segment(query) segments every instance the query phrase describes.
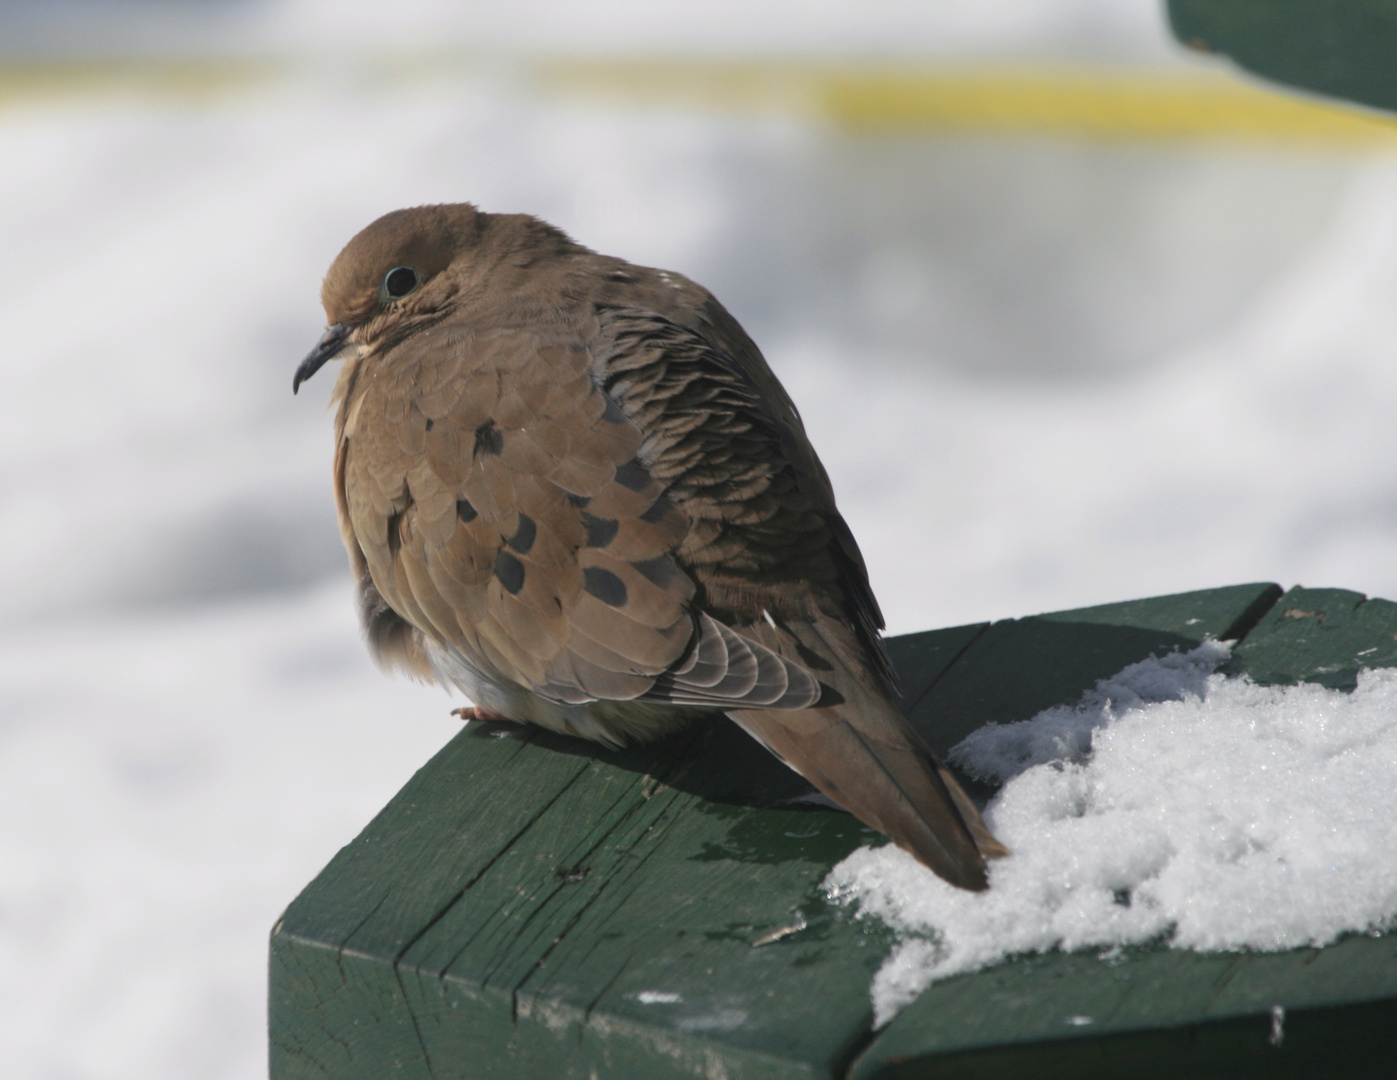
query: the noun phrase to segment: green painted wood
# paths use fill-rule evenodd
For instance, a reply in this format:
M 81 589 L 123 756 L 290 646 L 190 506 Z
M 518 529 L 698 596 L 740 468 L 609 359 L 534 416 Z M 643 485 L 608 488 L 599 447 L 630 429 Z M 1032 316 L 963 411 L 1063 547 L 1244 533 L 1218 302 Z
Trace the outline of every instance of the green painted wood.
M 752 1077 L 836 1076 L 870 1025 L 867 984 L 888 949 L 886 936 L 825 905 L 818 886 L 832 865 L 877 835 L 844 813 L 795 803 L 813 790 L 730 723 L 717 717 L 659 745 L 619 752 L 513 725 L 472 724 L 443 749 L 294 902 L 273 934 L 271 1020 L 273 1077 L 424 1077 L 707 1076 L 718 1066 Z M 889 645 L 911 688 L 933 681 L 984 627 L 964 627 L 895 639 Z M 753 943 L 802 921 L 806 929 L 763 945 Z M 817 973 L 822 992 L 807 992 Z
M 1260 683 L 1312 682 L 1348 692 L 1353 689 L 1361 669 L 1397 666 L 1397 604 L 1383 599 L 1368 599 L 1359 593 L 1334 589 L 1307 589 L 1298 586 L 1284 594 L 1237 650 L 1227 669 L 1231 674 L 1244 672 Z
M 1088 954 L 1049 954 L 934 984 L 879 1035 L 850 1071 L 851 1080 L 931 1078 L 1158 1077 L 1388 1077 L 1397 1061 L 1397 941 L 1357 936 L 1327 947 L 1274 954 L 1201 954 L 1141 949 L 1125 950 L 1110 963 Z M 1284 1006 L 1279 1043 L 1272 1043 L 1273 1006 Z
M 1277 585 L 1256 583 L 1079 609 L 995 623 L 957 656 L 951 669 L 907 708 L 909 718 L 936 753 L 944 757 L 950 748 L 984 723 L 1024 721 L 1053 705 L 1074 701 L 1099 681 L 1148 656 L 1194 648 L 1206 638 L 1229 640 L 1243 636 L 1282 593 Z
M 967 648 L 991 626 L 987 622 L 960 627 L 902 635 L 885 640 L 887 651 L 898 676 L 901 706 L 906 714 Z
M 714 724 L 651 753 L 607 754 L 568 740 L 492 725 L 472 725 L 445 748 L 291 906 L 273 937 L 273 1076 L 550 1077 L 608 1075 L 703 1076 L 718 1044 L 723 1060 L 755 1077 L 829 1075 L 867 1023 L 866 983 L 885 946 L 823 907 L 816 892 L 825 868 L 874 835 L 843 813 L 750 806 L 801 791 L 752 754 L 731 724 Z M 801 992 L 816 962 L 844 991 L 818 1001 Z M 759 948 L 753 942 L 798 920 L 803 912 L 810 926 L 803 934 Z
M 714 719 L 656 746 L 613 752 L 575 740 L 506 725 L 471 724 L 424 767 L 366 829 L 295 900 L 271 936 L 270 1024 L 272 1078 L 633 1077 L 838 1077 L 870 1040 L 869 981 L 892 944 L 885 932 L 825 903 L 819 886 L 829 869 L 858 845 L 879 839 L 847 814 L 798 803 L 811 789 L 724 719 Z M 939 730 L 959 730 L 1072 699 L 1099 678 L 1158 650 L 1191 647 L 1206 634 L 1225 637 L 1256 621 L 1279 589 L 1254 585 L 894 638 L 888 643 L 908 701 Z M 981 707 L 989 691 L 1001 709 L 991 717 Z
M 1397 939 L 1354 935 L 1326 948 L 1267 954 L 1200 954 L 1157 948 L 1128 949 L 1108 960 L 1088 954 L 1033 956 L 934 984 L 870 1042 L 851 1070 L 853 1080 L 909 1080 L 913 1078 L 1122 1077 L 1388 1077 L 1397 1071 Z M 1351 691 L 1360 669 L 1397 665 L 1397 604 L 1343 590 L 1294 588 L 1261 613 L 1251 609 L 1252 628 L 1238 645 L 1226 670 L 1270 683 L 1312 682 Z M 1271 1044 L 1272 1008 L 1285 1008 L 1284 1039 Z M 986 633 L 961 659 L 971 659 L 990 637 Z
M 1397 107 L 1397 0 L 1168 0 L 1168 13 L 1175 37 L 1192 47 L 1228 55 L 1244 68 L 1279 82 L 1390 110 Z

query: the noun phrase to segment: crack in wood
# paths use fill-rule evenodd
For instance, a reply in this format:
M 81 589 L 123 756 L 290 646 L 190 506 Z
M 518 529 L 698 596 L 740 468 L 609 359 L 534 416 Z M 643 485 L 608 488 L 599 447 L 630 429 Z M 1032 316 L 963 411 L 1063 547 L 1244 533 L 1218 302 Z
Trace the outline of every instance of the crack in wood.
M 547 812 L 577 781 L 587 770 L 588 765 L 582 764 L 573 776 L 559 787 L 558 791 L 531 815 L 528 819 L 472 876 L 448 901 L 437 910 L 417 932 L 410 936 L 393 958 L 392 965 L 396 971 L 407 952 L 419 941 L 459 903 L 471 889 L 510 849 L 514 847 Z M 421 974 L 421 965 L 412 965 L 417 972 Z M 441 977 L 445 977 L 445 967 Z
M 591 896 L 581 904 L 554 939 L 537 958 L 529 971 L 515 986 L 511 992 L 515 1017 L 517 1020 L 517 1001 L 519 992 L 529 980 L 539 972 L 548 959 L 595 903 L 607 894 L 609 888 L 620 875 L 607 877 L 599 882 Z M 642 801 L 633 803 L 612 826 L 607 829 L 583 856 L 583 861 L 594 855 L 601 846 L 621 829 L 646 803 Z M 644 866 L 658 845 L 652 842 L 651 851 L 623 870 L 624 878 L 634 878 Z M 564 889 L 560 886 L 552 892 L 526 920 L 526 924 L 542 913 L 543 907 Z M 640 838 L 626 850 L 634 850 L 650 833 L 657 821 L 647 828 Z M 623 798 L 612 804 L 614 806 L 622 802 Z
M 985 624 L 975 635 L 968 639 L 924 689 L 913 702 L 906 704 L 903 710 L 904 715 L 910 717 L 931 692 L 950 676 L 966 653 L 996 624 Z

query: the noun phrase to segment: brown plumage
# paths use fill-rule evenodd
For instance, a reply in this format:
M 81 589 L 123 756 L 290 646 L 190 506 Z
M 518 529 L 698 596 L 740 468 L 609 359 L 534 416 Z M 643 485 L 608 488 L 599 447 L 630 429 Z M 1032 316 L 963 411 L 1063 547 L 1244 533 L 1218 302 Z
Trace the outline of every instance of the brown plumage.
M 959 887 L 985 888 L 985 857 L 1003 853 L 972 804 L 900 714 L 891 697 L 892 673 L 878 636 L 883 622 L 861 558 L 793 404 L 741 327 L 708 292 L 682 276 L 595 254 L 534 217 L 484 214 L 464 203 L 388 213 L 354 237 L 330 267 L 321 294 L 330 327 L 296 373 L 296 387 L 331 358 L 345 360 L 337 383 L 335 487 L 341 533 L 359 582 L 365 635 L 380 664 L 461 688 L 487 714 L 614 744 L 656 737 L 697 716 L 719 709 L 832 798 Z

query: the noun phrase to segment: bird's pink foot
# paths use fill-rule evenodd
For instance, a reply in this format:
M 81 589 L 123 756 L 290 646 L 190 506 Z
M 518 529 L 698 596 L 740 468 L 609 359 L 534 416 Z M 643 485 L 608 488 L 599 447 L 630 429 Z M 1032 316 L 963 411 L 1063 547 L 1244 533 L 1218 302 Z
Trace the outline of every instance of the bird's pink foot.
M 508 721 L 507 717 L 492 711 L 476 706 L 454 708 L 450 714 L 464 721 Z

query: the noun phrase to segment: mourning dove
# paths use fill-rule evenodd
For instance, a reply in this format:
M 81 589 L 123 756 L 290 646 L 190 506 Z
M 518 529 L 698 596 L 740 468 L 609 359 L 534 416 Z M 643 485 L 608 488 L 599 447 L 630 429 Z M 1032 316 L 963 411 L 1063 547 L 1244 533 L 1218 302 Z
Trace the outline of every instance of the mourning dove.
M 878 634 L 884 624 L 860 554 L 794 406 L 753 342 L 711 294 L 683 276 L 598 255 L 533 216 L 488 214 L 462 203 L 387 213 L 354 237 L 331 265 L 321 291 L 329 327 L 295 373 L 295 389 L 330 359 L 344 360 L 336 385 L 334 486 L 341 532 L 360 590 L 360 613 L 369 646 L 381 666 L 457 687 L 478 706 L 467 715 L 525 722 L 610 745 L 658 737 L 695 718 L 721 711 L 824 793 L 958 887 L 986 888 L 986 857 L 1005 853 L 959 786 L 894 705 L 893 674 Z

